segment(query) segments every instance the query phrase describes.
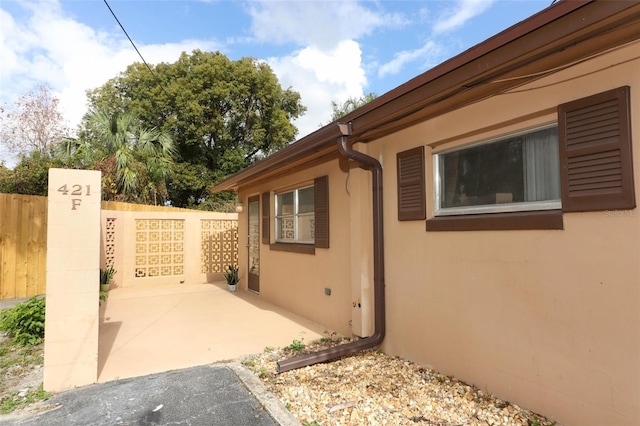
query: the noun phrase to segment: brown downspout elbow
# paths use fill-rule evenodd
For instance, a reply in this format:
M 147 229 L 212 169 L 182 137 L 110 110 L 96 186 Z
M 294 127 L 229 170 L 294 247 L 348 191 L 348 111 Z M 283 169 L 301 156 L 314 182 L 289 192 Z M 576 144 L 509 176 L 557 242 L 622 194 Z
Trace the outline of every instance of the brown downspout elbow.
M 349 146 L 347 138 L 351 133 L 350 125 L 338 123 L 342 135 L 338 140 L 338 149 L 343 156 L 358 162 L 363 168 L 372 171 L 373 205 L 374 294 L 375 330 L 372 336 L 324 350 L 295 357 L 278 362 L 276 368 L 279 373 L 354 354 L 363 350 L 379 346 L 384 339 L 386 323 L 385 317 L 384 272 L 384 252 L 382 168 L 381 164 L 374 158 L 354 150 Z

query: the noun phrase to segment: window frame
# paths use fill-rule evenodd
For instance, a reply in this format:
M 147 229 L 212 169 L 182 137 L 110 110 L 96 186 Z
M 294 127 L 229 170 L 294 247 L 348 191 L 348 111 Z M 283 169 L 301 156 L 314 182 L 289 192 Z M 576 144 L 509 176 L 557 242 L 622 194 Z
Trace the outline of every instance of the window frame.
M 299 219 L 302 215 L 306 217 L 311 216 L 315 222 L 315 198 L 313 208 L 310 212 L 303 213 L 299 213 L 299 191 L 306 189 L 310 189 L 314 192 L 315 186 L 313 183 L 301 186 L 274 193 L 274 220 L 275 242 L 278 244 L 293 244 L 315 246 L 315 232 L 314 234 L 314 238 L 309 240 L 302 240 L 298 239 L 299 235 Z M 294 221 L 294 240 L 278 238 L 281 234 L 278 220 L 285 217 L 293 217 Z M 293 192 L 293 204 L 294 212 L 290 214 L 282 215 L 277 214 L 280 206 L 279 197 Z
M 442 194 L 442 184 L 440 174 L 440 161 L 441 157 L 447 154 L 466 150 L 479 146 L 492 144 L 523 135 L 555 127 L 560 131 L 558 122 L 552 122 L 485 139 L 466 145 L 444 150 L 436 153 L 432 154 L 433 168 L 434 208 L 433 214 L 435 218 L 442 217 L 479 215 L 503 213 L 523 213 L 530 212 L 560 210 L 562 207 L 562 200 L 560 191 L 561 187 L 560 178 L 557 183 L 558 187 L 558 199 L 539 201 L 531 201 L 456 207 L 441 208 Z M 560 143 L 558 135 L 558 144 Z

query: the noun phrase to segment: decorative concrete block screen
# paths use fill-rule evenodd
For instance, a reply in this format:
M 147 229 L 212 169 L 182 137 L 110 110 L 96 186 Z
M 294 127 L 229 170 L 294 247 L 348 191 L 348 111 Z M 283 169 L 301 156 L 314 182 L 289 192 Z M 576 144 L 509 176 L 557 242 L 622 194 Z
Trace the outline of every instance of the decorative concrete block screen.
M 115 266 L 115 235 L 116 237 L 115 229 L 116 219 L 112 218 L 107 218 L 105 228 L 105 266 Z
M 168 219 L 135 219 L 136 233 L 136 260 L 135 277 L 179 276 L 184 274 L 184 220 Z
M 182 209 L 173 209 L 164 211 L 102 210 L 102 251 L 101 266 L 112 265 L 117 271 L 113 283 L 113 287 L 129 287 L 143 285 L 197 283 L 223 279 L 222 274 L 226 265 L 237 264 L 238 241 L 237 226 L 237 214 L 194 211 Z
M 231 264 L 236 265 L 238 262 L 238 241 L 237 220 L 225 220 L 203 219 L 201 222 L 201 272 L 208 274 L 223 273 L 226 266 Z

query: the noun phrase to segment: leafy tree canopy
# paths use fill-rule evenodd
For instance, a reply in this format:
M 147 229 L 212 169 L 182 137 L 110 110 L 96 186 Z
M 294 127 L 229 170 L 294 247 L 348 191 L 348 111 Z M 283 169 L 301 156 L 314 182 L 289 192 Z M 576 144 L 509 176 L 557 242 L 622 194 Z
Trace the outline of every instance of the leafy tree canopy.
M 176 162 L 169 176 L 168 191 L 171 204 L 180 207 L 196 205 L 211 205 L 211 195 L 208 190 L 211 185 L 229 175 L 280 149 L 294 140 L 297 130 L 290 122 L 304 113 L 306 108 L 301 105 L 299 93 L 289 89 L 283 90 L 271 68 L 265 63 L 249 58 L 232 61 L 219 52 L 203 52 L 195 49 L 191 54 L 183 53 L 175 63 L 162 63 L 151 66 L 153 74 L 141 63 L 133 63 L 125 71 L 99 88 L 88 93 L 91 107 L 121 113 L 127 111 L 138 117 L 145 127 L 158 129 L 171 135 L 176 147 Z
M 338 120 L 356 109 L 368 103 L 377 98 L 377 94 L 373 92 L 358 98 L 352 97 L 348 98 L 344 103 L 340 104 L 334 101 L 331 102 L 332 109 L 333 113 L 332 112 L 331 122 Z
M 173 165 L 174 145 L 170 135 L 155 128 L 148 129 L 141 126 L 139 120 L 129 112 L 108 111 L 98 108 L 90 111 L 85 117 L 85 129 L 78 139 L 67 138 L 57 146 L 57 157 L 79 168 L 92 168 L 102 171 L 102 199 L 152 204 L 164 204 L 167 199 L 166 183 Z
M 66 166 L 61 160 L 44 155 L 37 151 L 33 151 L 29 156 L 23 155 L 18 163 L 13 170 L 7 169 L 4 165 L 0 165 L 0 192 L 5 193 L 13 193 L 29 195 L 39 195 L 46 196 L 48 192 L 48 171 L 50 167 L 59 168 Z

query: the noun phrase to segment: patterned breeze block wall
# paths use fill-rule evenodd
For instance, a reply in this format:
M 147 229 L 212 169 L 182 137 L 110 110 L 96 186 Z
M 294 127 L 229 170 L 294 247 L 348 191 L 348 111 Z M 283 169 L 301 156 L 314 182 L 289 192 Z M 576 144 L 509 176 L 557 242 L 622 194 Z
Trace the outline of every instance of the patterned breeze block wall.
M 136 219 L 136 245 L 135 278 L 180 275 L 184 274 L 184 220 L 168 219 Z
M 201 273 L 223 273 L 226 266 L 232 264 L 237 266 L 238 258 L 238 241 L 237 220 L 216 220 L 202 219 L 201 222 Z
M 106 218 L 105 245 L 105 266 L 115 266 L 115 256 L 116 234 L 116 218 Z

